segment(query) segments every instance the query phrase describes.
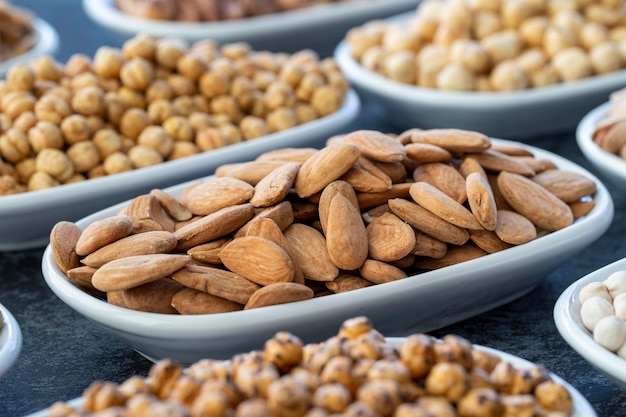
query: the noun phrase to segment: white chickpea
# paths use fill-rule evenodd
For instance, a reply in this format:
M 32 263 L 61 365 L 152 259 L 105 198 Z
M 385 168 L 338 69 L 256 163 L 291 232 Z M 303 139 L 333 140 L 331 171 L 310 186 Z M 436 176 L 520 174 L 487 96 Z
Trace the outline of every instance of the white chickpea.
M 454 27 L 463 30 L 469 30 L 473 23 L 473 13 L 464 0 L 447 0 L 439 15 L 439 23 L 444 26 Z
M 395 81 L 403 83 L 412 84 L 416 82 L 416 75 L 417 71 L 416 64 L 416 57 L 414 52 L 404 50 L 406 51 L 398 51 L 387 55 L 383 62 L 383 71 L 386 76 Z
M 582 287 L 579 292 L 578 299 L 581 304 L 591 297 L 595 296 L 603 298 L 612 303 L 612 298 L 606 285 L 604 282 L 590 282 Z
M 617 351 L 622 346 L 626 340 L 626 323 L 620 318 L 613 315 L 600 319 L 596 324 L 593 331 L 593 337 L 596 342 L 605 348 L 613 352 Z
M 595 74 L 603 74 L 617 71 L 623 67 L 624 63 L 619 53 L 618 45 L 610 41 L 595 45 L 589 52 L 589 55 Z
M 547 62 L 546 58 L 542 50 L 538 48 L 532 48 L 525 51 L 516 59 L 518 63 L 527 73 L 531 74 L 536 71 L 545 66 Z
M 615 299 L 613 303 L 615 315 L 616 316 L 625 321 L 626 321 L 626 293 L 625 293 L 618 295 Z
M 552 16 L 551 20 L 551 24 L 557 27 L 563 28 L 568 30 L 572 33 L 578 36 L 585 22 L 584 16 L 580 13 L 576 11 L 568 10 L 561 10 Z
M 503 24 L 506 28 L 515 29 L 519 28 L 522 22 L 532 17 L 535 13 L 533 6 L 522 0 L 509 0 L 502 2 L 501 16 Z
M 621 294 L 626 293 L 626 271 L 619 271 L 612 273 L 603 281 L 612 297 L 615 298 Z
M 519 55 L 522 47 L 522 42 L 517 32 L 510 30 L 506 30 L 488 36 L 481 40 L 481 43 L 489 55 L 494 65 L 502 61 L 513 58 Z
M 450 49 L 447 45 L 434 44 L 430 44 L 423 47 L 420 51 L 417 56 L 417 61 L 419 66 L 430 64 L 440 69 L 448 63 L 449 59 Z
M 550 26 L 545 30 L 544 37 L 544 50 L 549 57 L 553 57 L 561 51 L 568 48 L 577 46 L 578 42 L 576 36 L 570 30 L 563 28 L 554 26 Z
M 450 62 L 461 64 L 470 70 L 477 74 L 486 72 L 489 68 L 490 64 L 490 58 L 483 46 L 478 42 L 472 40 L 461 39 L 454 41 L 450 47 Z
M 437 78 L 442 67 L 437 66 L 427 63 L 419 66 L 418 72 L 417 83 L 418 86 L 428 88 L 437 88 Z
M 470 91 L 474 90 L 474 86 L 475 78 L 471 71 L 459 64 L 453 63 L 449 63 L 441 69 L 436 78 L 436 87 L 443 90 L 458 91 Z
M 572 81 L 585 78 L 591 76 L 593 71 L 592 65 L 589 57 L 582 48 L 576 47 L 570 47 L 559 52 L 553 57 L 552 62 L 556 71 L 564 81 Z
M 468 3 L 470 7 L 474 10 L 494 12 L 499 12 L 502 4 L 502 0 L 469 0 Z
M 389 53 L 400 51 L 418 51 L 420 47 L 420 42 L 416 35 L 407 27 L 396 25 L 388 28 L 384 34 L 382 41 L 383 48 Z
M 545 32 L 549 25 L 549 20 L 546 16 L 538 15 L 525 20 L 521 23 L 518 29 L 521 39 L 527 44 L 532 47 L 539 47 L 543 46 Z
M 617 42 L 617 47 L 622 60 L 626 61 L 626 39 Z
M 605 5 L 596 3 L 592 3 L 587 6 L 584 10 L 586 18 L 591 21 L 599 23 L 606 27 L 612 27 L 618 24 L 619 20 L 621 17 L 621 13 L 616 13 L 616 11 L 612 8 Z
M 471 31 L 465 28 L 446 25 L 439 25 L 434 35 L 433 42 L 437 44 L 442 44 L 449 45 L 453 42 L 458 39 L 471 39 Z
M 565 10 L 571 10 L 573 11 L 578 10 L 578 6 L 577 1 L 579 0 L 548 0 L 547 5 L 547 12 L 549 15 L 553 15 L 560 11 Z
M 589 298 L 582 304 L 580 312 L 582 323 L 589 331 L 593 331 L 598 321 L 605 317 L 612 316 L 614 315 L 614 309 L 611 303 L 605 299 L 600 297 L 595 296 Z
M 488 11 L 476 11 L 474 17 L 474 24 L 472 29 L 473 35 L 475 39 L 480 40 L 488 36 L 498 32 L 502 29 L 502 24 L 498 14 L 494 12 Z
M 435 20 L 438 20 L 441 12 L 445 5 L 442 1 L 438 0 L 425 0 L 418 5 L 416 10 L 416 14 L 421 17 L 428 18 Z
M 609 32 L 607 28 L 600 24 L 596 22 L 585 22 L 580 31 L 579 36 L 580 42 L 582 46 L 588 50 L 601 43 L 606 42 L 609 38 Z
M 375 46 L 370 48 L 362 55 L 361 60 L 361 64 L 366 68 L 371 71 L 376 72 L 381 72 L 385 54 L 385 53 L 382 47 L 378 46 Z
M 494 90 L 499 91 L 511 91 L 526 89 L 530 83 L 528 75 L 526 72 L 518 62 L 514 60 L 507 60 L 501 62 L 495 66 L 490 75 L 490 83 Z
M 612 28 L 609 32 L 609 39 L 613 41 L 620 41 L 626 39 L 626 26 L 617 26 L 619 27 Z
M 426 17 L 416 16 L 410 23 L 410 27 L 412 31 L 417 37 L 417 38 L 428 42 L 432 41 L 438 28 L 439 24 L 438 20 Z
M 364 54 L 371 48 L 377 45 L 377 40 L 372 34 L 360 27 L 358 27 L 350 30 L 346 35 L 346 39 L 348 44 L 350 48 L 351 55 L 357 60 L 361 60 Z

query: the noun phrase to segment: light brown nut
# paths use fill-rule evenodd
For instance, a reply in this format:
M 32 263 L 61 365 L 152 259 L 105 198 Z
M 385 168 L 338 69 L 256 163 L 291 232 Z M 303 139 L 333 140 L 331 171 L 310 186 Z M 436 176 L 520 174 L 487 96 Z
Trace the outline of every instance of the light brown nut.
M 373 161 L 373 163 L 376 167 L 387 175 L 391 180 L 393 185 L 394 184 L 400 183 L 405 181 L 407 177 L 407 170 L 402 162 L 393 162 L 387 163 L 383 162 Z
M 409 143 L 405 145 L 407 152 L 407 157 L 412 160 L 422 163 L 445 162 L 450 161 L 454 156 L 447 150 L 437 145 L 426 143 Z
M 132 199 L 129 204 L 124 207 L 119 213 L 120 214 L 129 216 L 133 222 L 133 233 L 143 233 L 149 231 L 153 231 L 164 230 L 172 232 L 174 229 L 174 221 L 166 215 L 157 199 L 153 196 L 149 194 L 145 194 Z
M 406 278 L 407 274 L 403 270 L 388 263 L 383 262 L 371 259 L 367 259 L 363 264 L 359 270 L 360 273 L 363 278 L 375 284 L 381 284 Z
M 93 222 L 84 229 L 76 243 L 76 253 L 81 256 L 85 256 L 99 248 L 127 236 L 131 233 L 133 224 L 131 217 L 124 215 L 113 216 Z
M 389 200 L 389 206 L 394 213 L 413 227 L 430 236 L 441 241 L 457 245 L 462 245 L 469 240 L 469 234 L 467 230 L 454 225 L 446 221 L 415 203 L 403 199 L 395 198 Z
M 473 172 L 467 176 L 465 183 L 468 198 L 468 202 L 472 213 L 481 226 L 487 230 L 495 231 L 497 215 L 497 209 L 495 200 L 491 188 L 487 179 L 477 172 Z
M 483 229 L 470 211 L 460 204 L 436 188 L 429 184 L 424 182 L 418 182 L 411 185 L 410 194 L 414 201 L 421 206 L 436 215 L 450 223 L 463 228 L 477 230 Z
M 254 193 L 250 201 L 253 206 L 258 207 L 268 207 L 279 203 L 285 198 L 292 187 L 300 167 L 300 163 L 285 163 L 271 172 L 257 183 L 254 188 Z
M 219 253 L 224 246 L 232 240 L 232 237 L 225 237 L 206 243 L 195 246 L 187 250 L 187 252 L 193 259 L 203 263 L 214 265 L 222 265 L 222 261 L 219 257 Z
M 166 277 L 190 262 L 191 258 L 189 255 L 167 254 L 151 254 L 149 255 L 140 255 L 122 258 L 110 262 L 99 268 L 93 275 L 92 280 L 93 286 L 102 291 L 112 291 L 123 290 L 134 287 Z
M 170 278 L 162 278 L 155 281 L 121 291 L 124 307 L 140 311 L 163 314 L 178 314 L 177 310 L 172 307 L 171 303 L 174 295 L 185 287 L 181 284 L 174 281 Z
M 328 219 L 330 212 L 330 204 L 333 198 L 338 194 L 343 195 L 357 209 L 359 209 L 359 204 L 354 190 L 350 184 L 342 180 L 336 180 L 327 185 L 321 192 L 318 204 L 318 214 L 322 229 L 325 234 Z
M 473 172 L 477 172 L 484 177 L 487 178 L 487 175 L 484 169 L 474 158 L 470 157 L 465 157 L 462 162 L 459 166 L 459 171 L 463 177 L 467 178 L 466 177 Z
M 278 282 L 262 287 L 253 294 L 244 308 L 246 310 L 268 306 L 300 301 L 313 298 L 313 290 L 305 285 L 291 282 Z
M 439 163 L 427 163 L 419 166 L 414 170 L 412 175 L 415 182 L 425 182 L 435 187 L 447 195 L 460 204 L 463 204 L 467 198 L 466 186 L 464 177 L 460 174 L 458 170 L 449 164 Z
M 389 190 L 376 193 L 357 193 L 357 199 L 361 210 L 368 210 L 386 203 L 389 199 L 398 198 L 409 198 L 409 190 L 412 183 L 399 183 L 397 184 L 393 184 Z
M 471 230 L 470 233 L 470 238 L 474 244 L 489 253 L 494 253 L 506 249 L 510 248 L 512 245 L 503 241 L 498 237 L 494 231 L 484 230 Z
M 191 288 L 211 294 L 218 297 L 233 301 L 240 304 L 245 304 L 253 293 L 261 286 L 235 273 L 226 270 L 204 266 L 196 265 L 187 265 L 172 274 L 172 278 L 186 287 Z
M 254 186 L 235 178 L 224 177 L 222 178 L 214 178 L 202 180 L 190 185 L 182 192 L 180 200 L 194 215 L 208 215 L 216 212 L 221 209 L 232 206 L 247 203 L 254 194 Z
M 85 265 L 98 268 L 106 263 L 116 259 L 129 256 L 153 254 L 158 253 L 167 253 L 173 250 L 177 246 L 177 241 L 176 237 L 173 233 L 165 231 L 152 231 L 128 236 L 111 243 L 91 253 L 80 261 Z
M 459 152 L 464 153 L 481 152 L 489 148 L 491 144 L 488 137 L 482 133 L 471 131 L 456 129 L 436 129 L 422 130 L 412 129 L 409 134 L 411 142 L 416 143 L 425 143 L 439 146 L 453 153 Z
M 541 160 L 530 156 L 511 156 L 515 160 L 523 163 L 526 165 L 537 174 L 544 171 L 548 169 L 556 169 L 555 165 L 549 161 L 542 159 Z
M 337 179 L 347 172 L 358 159 L 360 155 L 359 149 L 356 145 L 345 143 L 337 143 L 325 147 L 317 152 L 303 163 L 297 176 L 294 186 L 297 194 L 301 197 L 308 197 L 323 189 L 327 185 L 331 182 Z
M 391 178 L 371 161 L 364 157 L 360 157 L 348 171 L 339 178 L 349 183 L 353 187 L 355 191 L 364 192 L 382 192 L 390 189 L 392 185 Z
M 487 178 L 492 191 L 497 208 L 503 210 L 513 210 L 513 209 L 503 196 L 498 183 L 498 174 L 487 174 Z
M 105 293 L 106 295 L 106 299 L 108 303 L 119 307 L 126 307 L 124 304 L 123 298 L 122 291 L 110 291 Z
M 397 261 L 409 254 L 415 249 L 416 241 L 415 232 L 411 226 L 392 213 L 385 213 L 375 219 L 366 227 L 369 252 L 369 257 L 373 259 L 385 262 Z
M 67 271 L 66 274 L 69 280 L 75 284 L 88 289 L 95 289 L 91 281 L 94 273 L 97 269 L 92 267 L 86 266 L 78 266 Z
M 407 151 L 403 145 L 395 139 L 381 132 L 370 130 L 358 130 L 349 133 L 342 138 L 345 142 L 357 145 L 360 150 L 362 155 L 371 160 L 383 162 L 400 162 L 406 157 Z
M 274 150 L 268 151 L 258 156 L 255 160 L 258 161 L 286 161 L 297 162 L 302 163 L 318 151 L 318 149 L 313 148 L 309 147 L 305 148 L 291 148 L 287 147 Z
M 243 309 L 242 305 L 207 293 L 190 288 L 184 288 L 177 293 L 172 297 L 171 304 L 180 314 L 186 315 L 209 314 L 213 314 L 239 311 Z
M 359 268 L 367 258 L 368 254 L 368 239 L 366 229 L 359 211 L 347 198 L 340 194 L 336 194 L 331 200 L 325 233 L 328 253 L 332 261 L 339 269 L 350 270 L 354 270 Z
M 529 177 L 534 175 L 535 173 L 528 165 L 508 155 L 490 149 L 479 153 L 473 153 L 466 156 L 470 157 L 474 159 L 487 171 L 492 171 L 496 172 L 505 171 L 515 173 Z
M 334 293 L 340 293 L 347 292 L 362 288 L 374 285 L 369 281 L 358 276 L 352 275 L 345 273 L 341 273 L 332 281 L 326 282 L 325 284 L 328 289 Z
M 257 218 L 260 217 L 264 217 L 274 220 L 281 230 L 285 230 L 290 225 L 294 222 L 294 213 L 292 204 L 288 201 L 285 201 L 270 207 L 265 208 L 257 212 L 252 219 L 238 230 L 235 234 L 236 238 L 246 235 L 249 224 Z
M 595 201 L 591 200 L 584 200 L 576 202 L 569 204 L 570 208 L 572 211 L 574 220 L 576 220 L 587 215 L 595 206 Z
M 448 244 L 415 229 L 415 245 L 410 254 L 417 256 L 423 256 L 437 259 L 443 257 L 447 252 Z
M 530 178 L 534 181 L 542 186 L 562 200 L 567 203 L 572 203 L 578 201 L 582 198 L 588 196 L 592 196 L 597 190 L 595 182 L 591 179 L 583 175 L 574 172 L 555 169 L 548 169 Z
M 548 231 L 552 231 L 559 230 L 573 224 L 573 214 L 569 206 L 553 194 L 541 186 L 530 179 L 514 173 L 505 172 L 501 172 L 498 176 L 497 182 L 503 196 L 513 209 L 530 220 L 534 224 L 539 227 Z
M 339 269 L 332 261 L 328 252 L 325 237 L 316 229 L 310 226 L 299 223 L 294 223 L 284 230 L 285 237 L 291 248 L 294 257 L 294 261 L 301 266 L 305 278 L 315 281 L 331 281 L 336 278 L 339 273 Z
M 413 267 L 421 269 L 432 270 L 453 265 L 478 258 L 487 255 L 488 253 L 476 246 L 470 245 L 463 245 L 461 246 L 453 246 L 449 247 L 446 255 L 438 259 L 426 258 L 417 259 L 413 266 Z
M 82 232 L 82 229 L 72 222 L 66 221 L 60 221 L 54 225 L 50 233 L 50 247 L 56 264 L 62 272 L 66 273 L 70 269 L 80 266 L 79 256 L 76 252 L 76 246 Z
M 218 167 L 215 172 L 216 177 L 226 177 L 235 178 L 254 186 L 262 179 L 273 171 L 288 162 L 279 160 L 264 160 L 258 161 L 253 161 L 228 164 L 224 164 Z
M 192 218 L 193 215 L 190 210 L 181 203 L 175 198 L 166 192 L 162 190 L 158 189 L 153 189 L 150 191 L 150 195 L 154 196 L 158 201 L 161 206 L 166 213 L 176 221 L 186 221 Z
M 533 153 L 525 147 L 521 146 L 511 143 L 492 143 L 491 150 L 504 154 L 511 156 L 517 156 L 534 157 Z
M 254 216 L 254 208 L 251 204 L 247 203 L 233 206 L 226 207 L 218 211 L 203 217 L 178 229 L 174 232 L 178 241 L 176 250 L 180 251 L 187 250 L 197 245 L 203 244 L 222 237 L 238 229 Z
M 497 214 L 497 222 L 495 230 L 496 235 L 503 241 L 515 245 L 519 245 L 534 240 L 537 236 L 536 228 L 530 220 L 518 213 L 506 210 L 499 210 Z
M 229 270 L 246 278 L 260 285 L 267 285 L 278 282 L 289 282 L 293 280 L 294 274 L 294 267 L 293 262 L 289 256 L 280 246 L 268 239 L 256 236 L 247 236 L 234 239 L 221 249 L 219 256 L 223 263 Z

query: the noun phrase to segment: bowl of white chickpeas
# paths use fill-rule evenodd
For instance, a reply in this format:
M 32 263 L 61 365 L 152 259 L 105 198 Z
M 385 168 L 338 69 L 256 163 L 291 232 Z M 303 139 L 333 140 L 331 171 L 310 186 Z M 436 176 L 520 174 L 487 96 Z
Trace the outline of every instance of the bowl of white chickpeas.
M 626 257 L 599 269 L 577 280 L 562 293 L 555 304 L 554 317 L 557 329 L 563 338 L 571 347 L 594 367 L 626 391 Z
M 335 51 L 335 59 L 365 101 L 378 101 L 391 122 L 402 128 L 407 126 L 429 128 L 452 127 L 480 131 L 495 137 L 522 139 L 531 136 L 573 130 L 584 115 L 607 100 L 611 92 L 626 85 L 626 26 L 617 18 L 623 13 L 604 2 L 584 5 L 580 2 L 542 2 L 491 0 L 476 0 L 464 2 L 453 0 L 425 0 L 413 11 L 382 20 L 373 20 L 350 30 Z

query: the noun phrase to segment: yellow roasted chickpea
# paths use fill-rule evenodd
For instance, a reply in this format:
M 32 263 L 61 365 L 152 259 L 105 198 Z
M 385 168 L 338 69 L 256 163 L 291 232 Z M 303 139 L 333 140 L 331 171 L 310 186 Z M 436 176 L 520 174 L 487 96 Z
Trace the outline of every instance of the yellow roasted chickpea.
M 216 71 L 209 71 L 202 75 L 199 80 L 199 89 L 202 94 L 209 98 L 211 98 L 219 95 L 226 94 L 230 91 L 230 80 L 228 76 L 223 73 Z
M 307 103 L 297 103 L 294 109 L 298 123 L 299 124 L 307 123 L 315 120 L 319 118 L 319 115 L 313 106 Z
M 120 121 L 119 128 L 121 134 L 135 140 L 144 128 L 152 124 L 152 121 L 145 110 L 138 108 L 129 108 L 123 115 Z
M 16 118 L 13 121 L 12 127 L 22 130 L 24 132 L 26 132 L 37 123 L 37 119 L 32 111 L 27 111 L 22 113 Z
M 42 120 L 49 121 L 58 125 L 60 125 L 62 120 L 71 115 L 71 110 L 67 103 L 57 96 L 46 94 L 35 103 L 34 112 L 38 120 Z
M 94 86 L 87 86 L 77 91 L 74 95 L 71 101 L 71 108 L 78 113 L 87 116 L 101 116 L 105 114 L 104 92 L 101 88 Z
M 151 102 L 148 106 L 146 110 L 149 118 L 156 124 L 161 124 L 167 119 L 173 116 L 177 116 L 177 111 L 171 101 L 163 99 L 159 99 Z
M 8 86 L 10 90 L 15 91 L 33 91 L 35 84 L 35 72 L 31 68 L 24 64 L 18 64 L 20 63 L 14 65 L 7 71 L 6 76 L 6 81 Z
M 64 118 L 60 125 L 61 133 L 62 131 L 66 143 L 71 145 L 75 143 L 91 139 L 91 130 L 85 117 L 79 114 L 73 114 Z
M 173 149 L 167 159 L 170 160 L 180 159 L 197 154 L 200 152 L 197 146 L 194 142 L 184 141 L 174 141 Z
M 297 125 L 298 121 L 297 117 L 293 108 L 284 107 L 280 107 L 271 111 L 267 116 L 267 121 L 270 132 L 276 132 L 286 130 L 293 127 Z
M 0 155 L 3 160 L 10 162 L 14 164 L 29 157 L 31 153 L 31 147 L 25 132 L 16 128 L 8 128 L 0 137 Z
M 123 58 L 130 59 L 134 57 L 140 57 L 150 61 L 154 60 L 156 49 L 157 36 L 146 34 L 139 34 L 123 42 L 122 48 Z
M 296 100 L 293 88 L 288 84 L 282 81 L 278 80 L 268 86 L 264 94 L 265 101 L 268 109 L 273 110 L 282 107 L 292 107 L 295 103 Z
M 121 68 L 124 62 L 124 58 L 121 49 L 107 46 L 102 46 L 97 49 L 93 59 L 93 69 L 96 74 L 106 78 L 113 78 L 118 77 Z
M 33 111 L 37 100 L 35 96 L 32 93 L 23 91 L 15 91 L 13 92 L 9 92 L 3 96 L 0 105 L 1 111 L 12 119 L 16 118 L 21 114 L 28 111 Z
M 342 91 L 335 87 L 330 85 L 325 85 L 316 89 L 313 93 L 310 102 L 311 105 L 318 115 L 322 117 L 336 112 L 341 106 L 343 102 L 343 95 Z
M 166 133 L 176 141 L 190 142 L 193 141 L 195 135 L 195 131 L 188 118 L 181 116 L 176 115 L 172 115 L 163 121 L 162 126 Z
M 72 163 L 76 172 L 81 173 L 87 172 L 100 163 L 101 159 L 97 146 L 91 141 L 86 140 L 81 142 L 76 142 L 69 147 L 66 152 L 68 157 Z
M 36 171 L 36 163 L 34 157 L 30 157 L 25 159 L 24 159 L 15 164 L 15 168 L 18 180 L 22 184 L 28 184 L 30 178 Z
M 568 414 L 572 413 L 573 408 L 573 404 L 571 396 L 568 390 L 562 385 L 552 380 L 543 382 L 537 386 L 534 392 L 535 395 L 539 404 L 548 410 L 553 411 L 560 411 Z
M 211 100 L 211 113 L 218 115 L 220 114 L 227 115 L 230 121 L 236 123 L 240 121 L 243 116 L 243 114 L 238 104 L 237 100 L 233 97 L 229 95 L 223 95 L 215 97 Z
M 433 366 L 426 378 L 425 387 L 428 394 L 432 395 L 445 397 L 448 401 L 457 402 L 469 390 L 469 376 L 464 367 L 457 363 L 439 362 Z
M 144 146 L 140 145 L 136 145 L 128 151 L 128 156 L 132 163 L 133 167 L 138 168 L 142 168 L 159 164 L 163 162 L 164 160 L 163 156 L 157 151 L 151 148 Z
M 462 65 L 454 63 L 449 63 L 442 68 L 437 75 L 436 80 L 436 87 L 442 90 L 457 91 L 472 91 L 475 87 L 475 78 L 473 73 Z
M 74 77 L 82 73 L 91 72 L 93 71 L 93 64 L 92 60 L 89 56 L 80 53 L 76 53 L 72 55 L 67 61 L 64 68 L 65 75 L 70 77 Z
M 158 64 L 166 68 L 176 68 L 178 60 L 187 53 L 187 46 L 185 42 L 179 39 L 173 39 L 163 38 L 156 41 L 155 60 Z
M 114 152 L 105 158 L 102 166 L 103 170 L 106 175 L 110 175 L 123 172 L 131 171 L 134 167 L 134 166 L 129 156 L 121 152 Z M 94 176 L 90 175 L 89 177 L 91 178 Z
M 154 78 L 154 74 L 152 64 L 143 58 L 135 57 L 123 63 L 123 64 L 119 70 L 119 77 L 123 85 L 134 90 L 141 91 L 145 90 L 152 82 Z
M 27 133 L 29 142 L 34 152 L 38 154 L 43 150 L 49 148 L 58 149 L 62 149 L 65 143 L 60 128 L 54 123 L 46 121 L 39 121 L 36 125 L 29 129 Z
M 449 56 L 450 62 L 456 63 L 462 65 L 476 74 L 480 74 L 486 72 L 489 68 L 491 64 L 489 55 L 480 43 L 472 40 L 461 39 L 453 42 L 450 46 Z
M 101 156 L 105 158 L 112 154 L 117 152 L 121 152 L 123 147 L 122 143 L 122 139 L 118 133 L 118 132 L 112 129 L 108 129 L 99 129 L 93 134 L 92 141 L 97 148 Z
M 48 55 L 45 55 L 34 59 L 28 64 L 34 72 L 36 79 L 57 82 L 63 77 L 63 69 L 61 65 L 52 57 Z
M 187 77 L 180 74 L 170 74 L 166 79 L 166 80 L 170 87 L 174 96 L 192 95 L 197 93 L 197 89 L 195 81 Z
M 179 58 L 176 65 L 177 70 L 180 74 L 189 79 L 196 81 L 208 70 L 209 64 L 206 58 L 198 53 L 188 52 Z
M 29 191 L 34 191 L 59 186 L 60 182 L 50 175 L 44 172 L 36 171 L 31 176 L 28 182 L 27 187 Z
M 157 151 L 165 159 L 173 150 L 174 141 L 161 126 L 152 125 L 144 128 L 137 138 L 137 144 Z
M 552 62 L 553 66 L 560 78 L 564 81 L 572 81 L 585 78 L 591 76 L 593 72 L 593 67 L 590 59 L 586 52 L 581 47 L 571 47 L 560 51 L 553 57 Z
M 69 178 L 74 174 L 74 167 L 69 157 L 62 150 L 51 148 L 46 148 L 37 154 L 35 162 L 36 171 L 45 173 L 49 175 L 59 182 L 63 182 Z
M 240 128 L 245 140 L 253 139 L 267 135 L 269 132 L 269 128 L 265 119 L 251 115 L 247 115 L 242 118 L 240 124 Z
M 494 90 L 499 91 L 512 91 L 526 89 L 530 83 L 528 75 L 522 66 L 516 60 L 507 60 L 501 62 L 494 67 L 490 75 L 490 83 Z
M 589 56 L 595 74 L 603 74 L 618 71 L 624 66 L 624 62 L 620 55 L 618 47 L 616 43 L 609 41 L 597 45 L 590 49 Z
M 155 79 L 146 89 L 144 93 L 146 101 L 149 103 L 156 100 L 162 99 L 166 100 L 170 100 L 174 97 L 174 93 L 171 86 L 166 80 L 160 79 Z

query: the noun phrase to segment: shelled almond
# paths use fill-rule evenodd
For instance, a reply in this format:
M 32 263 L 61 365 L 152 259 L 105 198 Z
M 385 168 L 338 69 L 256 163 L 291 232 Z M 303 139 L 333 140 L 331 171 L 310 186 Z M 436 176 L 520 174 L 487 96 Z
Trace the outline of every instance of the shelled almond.
M 240 310 L 313 298 L 384 283 L 488 255 L 570 226 L 594 207 L 595 182 L 581 174 L 559 169 L 551 161 L 535 158 L 523 146 L 493 144 L 488 137 L 477 132 L 452 129 L 408 130 L 396 136 L 362 129 L 328 139 L 326 146 L 319 150 L 286 148 L 268 152 L 251 161 L 220 166 L 213 177 L 198 180 L 185 187 L 177 198 L 159 189 L 137 197 L 115 215 L 101 219 L 81 230 L 71 222 L 60 222 L 51 230 L 50 242 L 57 265 L 75 284 L 114 303 L 132 308 L 128 294 L 151 282 L 166 281 L 180 284 L 175 310 L 196 313 Z M 424 152 L 410 150 L 416 145 L 429 145 Z M 370 186 L 379 184 L 374 192 Z
M 612 93 L 610 97 L 610 107 L 606 115 L 599 120 L 592 134 L 592 140 L 600 147 L 610 153 L 626 159 L 626 114 L 624 105 L 626 96 L 626 89 L 621 89 Z

